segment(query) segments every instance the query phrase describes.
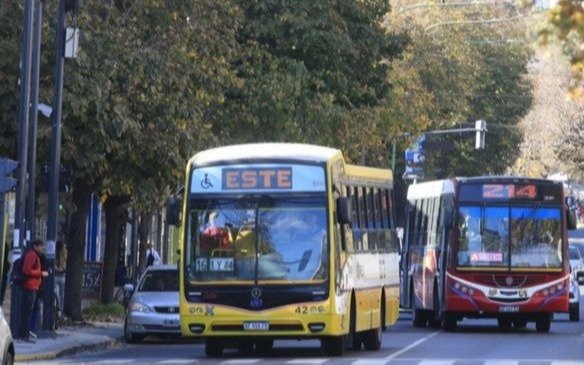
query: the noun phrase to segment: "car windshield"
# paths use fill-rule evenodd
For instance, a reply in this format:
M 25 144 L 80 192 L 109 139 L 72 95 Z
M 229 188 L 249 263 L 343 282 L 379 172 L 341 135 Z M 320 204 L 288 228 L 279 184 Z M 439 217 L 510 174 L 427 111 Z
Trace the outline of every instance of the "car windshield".
M 254 195 L 244 196 L 239 199 L 208 199 L 194 201 L 194 208 L 189 211 L 187 237 L 187 271 L 190 278 L 197 281 L 234 281 L 279 280 L 288 282 L 325 279 L 328 272 L 328 240 L 326 231 L 325 196 L 284 197 Z
M 178 270 L 148 270 L 144 275 L 141 281 L 139 286 L 138 291 L 143 292 L 178 292 L 179 288 L 178 283 Z
M 562 249 L 561 212 L 559 207 L 515 206 L 469 206 L 460 206 L 458 214 L 458 249 L 457 262 L 458 266 L 479 267 L 543 268 L 561 268 L 562 262 Z

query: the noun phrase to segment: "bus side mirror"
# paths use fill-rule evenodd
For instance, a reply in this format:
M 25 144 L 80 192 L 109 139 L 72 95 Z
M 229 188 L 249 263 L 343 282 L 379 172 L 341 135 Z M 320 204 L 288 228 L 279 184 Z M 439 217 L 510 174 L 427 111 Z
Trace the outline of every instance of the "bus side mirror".
M 351 206 L 349 199 L 345 197 L 340 197 L 336 199 L 337 213 L 337 221 L 341 224 L 350 224 L 352 223 Z
M 567 209 L 567 227 L 569 230 L 573 230 L 577 229 L 577 218 L 574 210 Z
M 166 223 L 169 225 L 179 225 L 179 211 L 180 203 L 179 199 L 173 196 L 174 197 L 170 197 L 167 201 L 166 208 Z

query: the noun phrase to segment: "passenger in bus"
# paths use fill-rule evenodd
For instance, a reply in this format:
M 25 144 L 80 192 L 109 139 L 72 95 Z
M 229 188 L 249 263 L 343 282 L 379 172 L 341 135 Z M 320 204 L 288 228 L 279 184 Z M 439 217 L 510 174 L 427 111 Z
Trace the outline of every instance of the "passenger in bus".
M 212 211 L 208 213 L 207 219 L 207 223 L 201 235 L 201 247 L 203 256 L 204 254 L 211 255 L 214 251 L 215 253 L 224 252 L 230 248 L 232 240 L 228 227 L 219 227 L 218 220 L 219 213 L 216 211 Z

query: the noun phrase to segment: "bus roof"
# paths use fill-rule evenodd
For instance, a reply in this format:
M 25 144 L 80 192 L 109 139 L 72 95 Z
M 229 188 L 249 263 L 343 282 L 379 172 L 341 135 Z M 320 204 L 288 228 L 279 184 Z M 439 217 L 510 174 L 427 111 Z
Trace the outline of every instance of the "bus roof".
M 407 196 L 407 200 L 441 196 L 447 194 L 454 194 L 454 181 L 447 179 L 445 180 L 438 180 L 418 183 L 410 185 L 408 189 Z
M 341 153 L 338 149 L 308 144 L 290 143 L 254 143 L 250 144 L 233 145 L 214 148 L 199 152 L 191 158 L 191 163 L 199 165 L 204 165 L 226 161 L 253 159 L 290 160 L 295 160 L 315 162 L 324 162 L 328 161 L 334 156 Z
M 392 174 L 391 170 L 379 168 L 363 166 L 353 165 L 347 164 L 345 167 L 346 174 L 351 178 L 356 179 L 363 178 L 367 179 L 371 179 L 371 178 L 388 182 L 388 183 L 392 182 Z

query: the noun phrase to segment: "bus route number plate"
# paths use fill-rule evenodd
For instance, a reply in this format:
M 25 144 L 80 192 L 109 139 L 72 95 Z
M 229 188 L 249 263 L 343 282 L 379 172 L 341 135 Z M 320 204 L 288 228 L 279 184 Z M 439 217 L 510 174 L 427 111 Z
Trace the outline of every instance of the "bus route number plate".
M 269 323 L 265 321 L 248 321 L 243 323 L 243 329 L 246 331 L 268 331 L 269 329 Z
M 509 306 L 500 306 L 499 308 L 499 312 L 508 313 L 515 313 L 519 312 L 519 306 L 507 305 Z

